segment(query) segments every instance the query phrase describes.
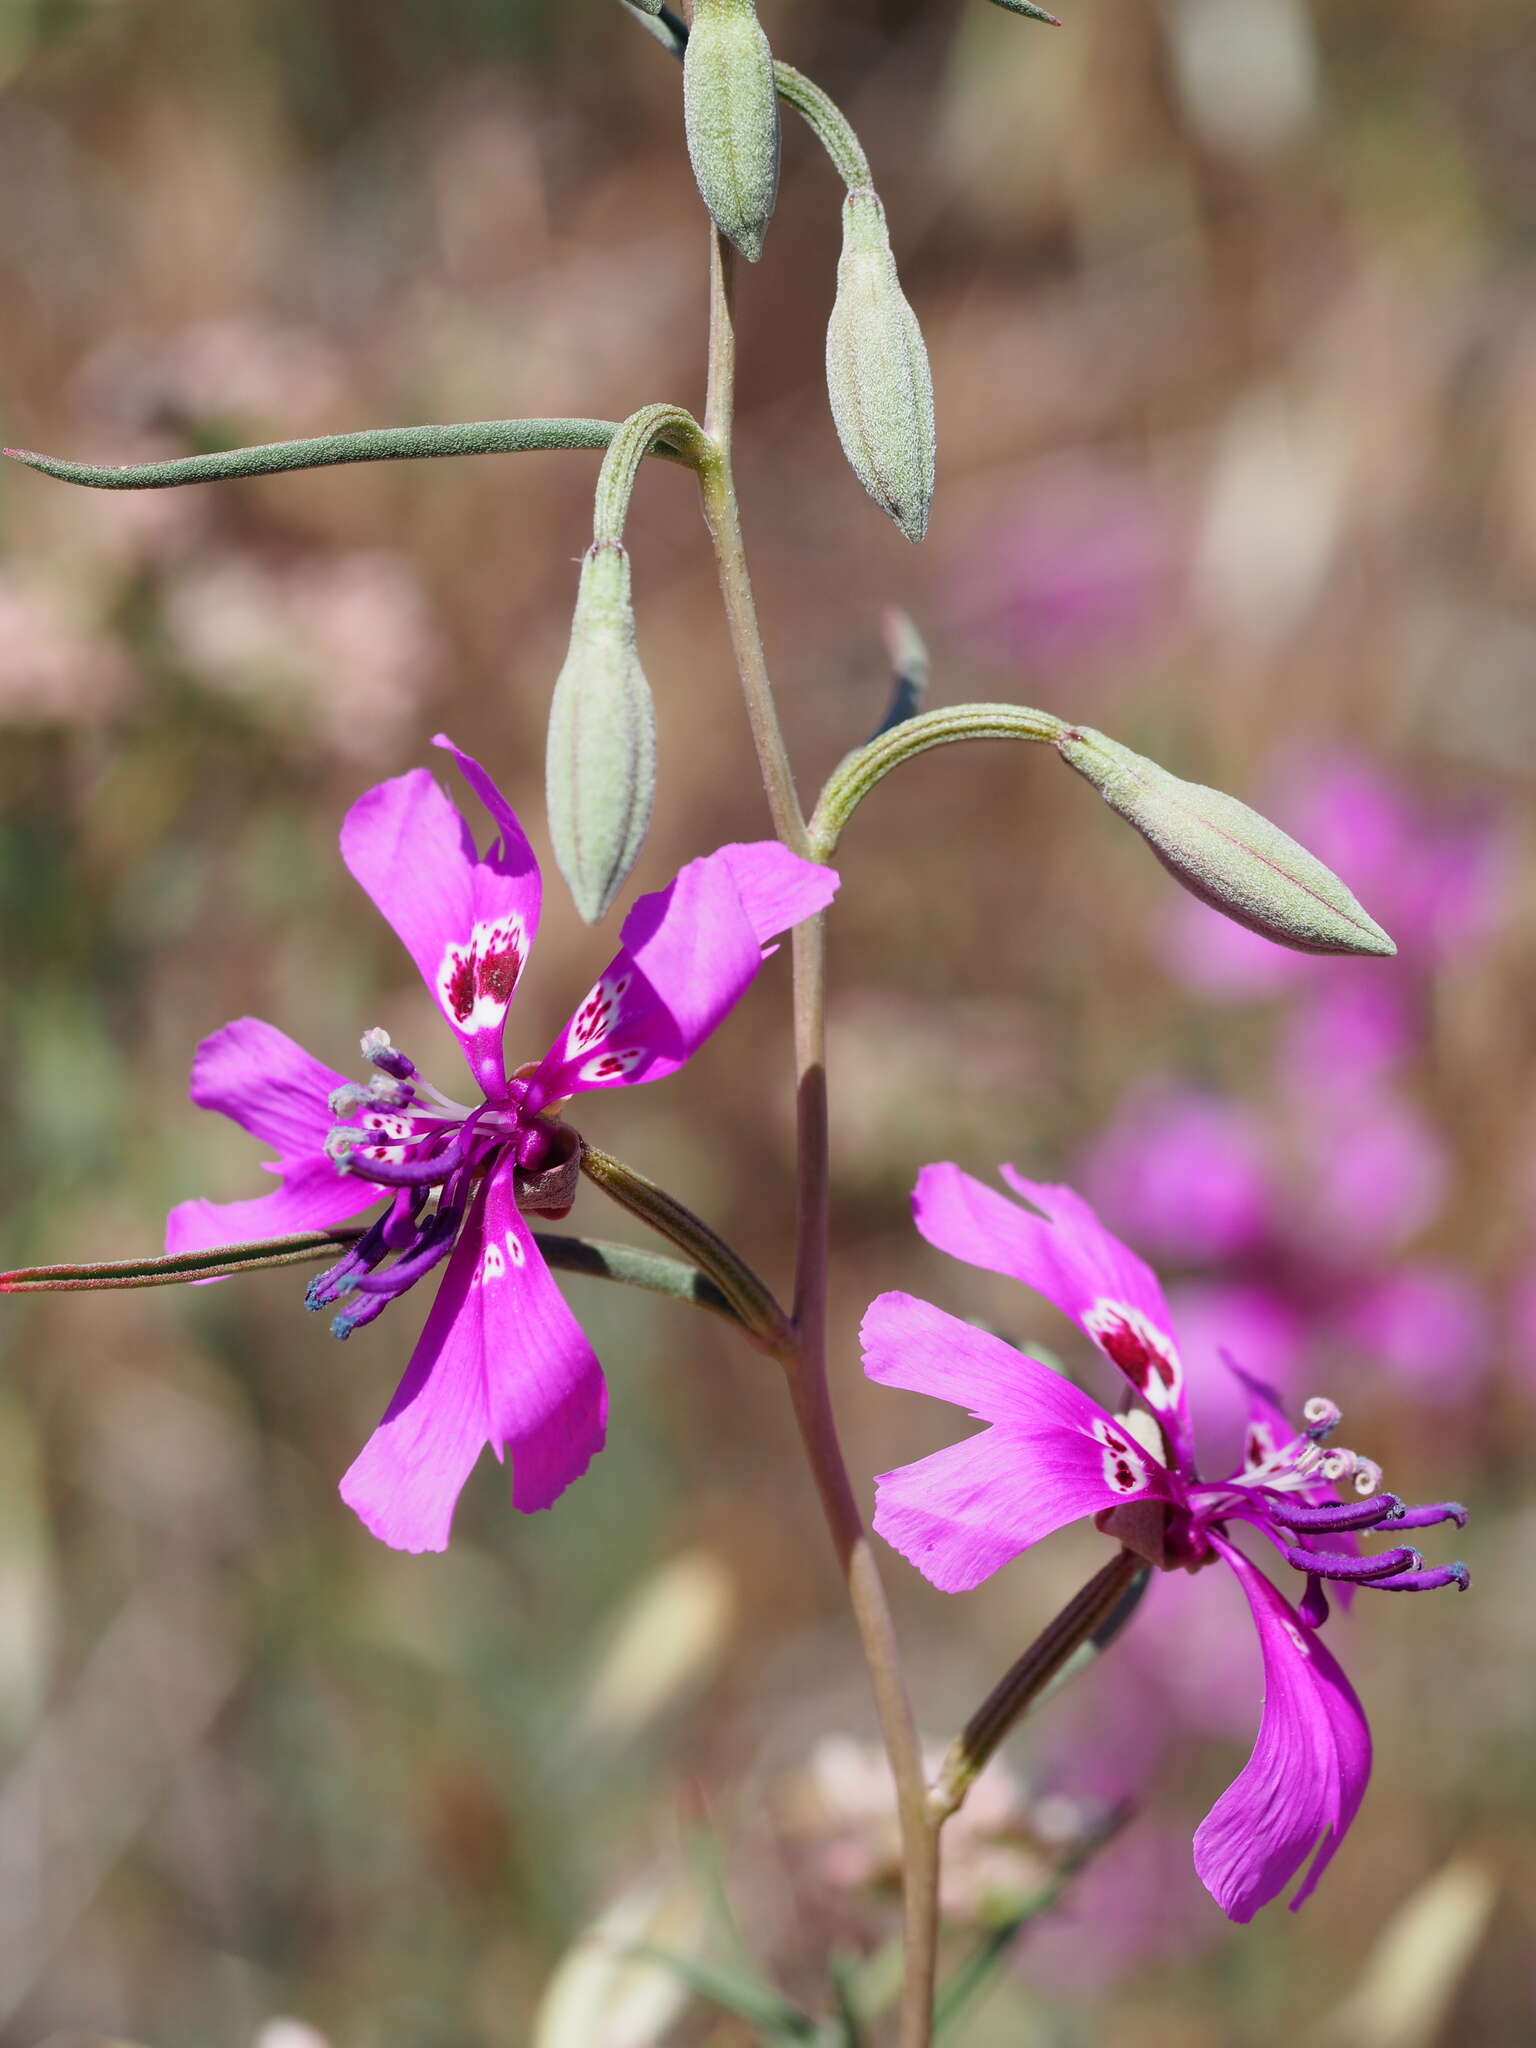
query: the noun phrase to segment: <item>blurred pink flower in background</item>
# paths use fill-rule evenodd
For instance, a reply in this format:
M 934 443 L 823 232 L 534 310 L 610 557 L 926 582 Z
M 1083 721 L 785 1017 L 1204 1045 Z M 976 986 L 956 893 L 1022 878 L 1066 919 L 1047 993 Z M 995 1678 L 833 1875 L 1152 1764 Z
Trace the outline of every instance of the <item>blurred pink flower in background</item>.
M 13 574 L 0 574 L 0 725 L 29 727 L 93 722 L 116 708 L 129 692 L 132 670 L 122 652 L 104 635 L 79 619 L 80 603 L 28 585 Z
M 1167 632 L 1177 612 L 1185 543 L 1176 512 L 1157 490 L 1134 475 L 1084 454 L 1065 461 L 1041 466 L 999 510 L 993 498 L 983 524 L 972 528 L 952 571 L 949 607 L 954 630 L 982 654 L 1003 664 L 1054 669 L 1125 657 L 1154 643 Z
M 1247 1001 L 1284 996 L 1273 1038 L 1269 1084 L 1260 1100 L 1242 1101 L 1170 1074 L 1134 1089 L 1080 1159 L 1081 1178 L 1095 1203 L 1153 1254 L 1194 1270 L 1171 1290 L 1197 1362 L 1190 1395 L 1210 1426 L 1231 1428 L 1238 1410 L 1215 1358 L 1219 1341 L 1282 1390 L 1304 1395 L 1332 1354 L 1390 1375 L 1442 1409 L 1460 1405 L 1482 1385 L 1494 1337 L 1485 1295 L 1473 1276 L 1443 1257 L 1401 1258 L 1449 1213 L 1456 1187 L 1448 1137 L 1411 1090 L 1431 1026 L 1434 977 L 1494 935 L 1508 898 L 1515 848 L 1512 818 L 1484 797 L 1430 801 L 1382 768 L 1351 755 L 1325 754 L 1292 765 L 1265 807 L 1348 879 L 1400 944 L 1389 972 L 1378 963 L 1326 962 L 1284 951 L 1185 897 L 1173 909 L 1171 962 L 1200 995 Z
M 74 400 L 80 410 L 139 431 L 181 427 L 190 422 L 222 422 L 287 439 L 332 428 L 351 391 L 341 355 L 323 332 L 305 326 L 243 316 L 227 316 L 198 321 L 160 336 L 121 331 L 92 353 L 74 380 Z
M 1293 759 L 1259 806 L 1342 876 L 1399 944 L 1398 976 L 1430 973 L 1442 960 L 1486 940 L 1502 913 L 1515 861 L 1510 820 L 1482 794 L 1462 800 L 1426 800 L 1374 762 L 1343 752 L 1321 752 Z M 1336 1001 L 1340 988 L 1354 988 L 1375 971 L 1374 963 L 1350 966 L 1285 951 L 1188 898 L 1180 898 L 1171 912 L 1171 962 L 1193 988 L 1226 997 L 1260 996 L 1310 982 L 1328 982 Z
M 418 721 L 442 665 L 443 647 L 419 581 L 407 559 L 386 550 L 360 550 L 275 564 L 252 554 L 231 552 L 188 563 L 166 587 L 164 603 L 167 630 L 196 681 L 243 704 L 251 713 L 307 749 L 318 736 L 333 753 L 352 761 L 384 760 L 397 752 Z

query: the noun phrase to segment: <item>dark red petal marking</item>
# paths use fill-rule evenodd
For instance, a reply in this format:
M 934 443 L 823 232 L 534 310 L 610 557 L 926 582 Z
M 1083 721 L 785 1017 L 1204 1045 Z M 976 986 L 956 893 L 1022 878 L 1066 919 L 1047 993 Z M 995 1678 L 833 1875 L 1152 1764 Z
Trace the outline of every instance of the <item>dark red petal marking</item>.
M 522 956 L 516 944 L 509 942 L 488 955 L 478 963 L 477 977 L 478 993 L 499 1002 L 506 1002 L 513 992 L 522 968 Z M 455 1005 L 456 1003 L 457 975 L 455 981 Z
M 456 952 L 453 957 L 453 968 L 447 986 L 448 1001 L 456 1019 L 462 1024 L 472 1012 L 475 1000 L 476 964 L 473 950 L 462 953 Z
M 1145 1396 L 1150 1382 L 1155 1378 L 1167 1396 L 1176 1391 L 1176 1379 L 1168 1360 L 1123 1320 L 1110 1324 L 1106 1318 L 1106 1324 L 1098 1333 L 1100 1342 L 1108 1355 Z

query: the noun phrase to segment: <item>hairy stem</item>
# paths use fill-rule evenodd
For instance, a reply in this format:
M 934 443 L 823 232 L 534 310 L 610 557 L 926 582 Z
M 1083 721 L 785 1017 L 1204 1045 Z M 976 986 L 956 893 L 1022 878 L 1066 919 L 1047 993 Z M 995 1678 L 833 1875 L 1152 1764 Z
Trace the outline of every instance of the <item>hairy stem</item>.
M 0 1293 L 32 1293 L 134 1288 L 216 1279 L 258 1270 L 331 1261 L 349 1249 L 364 1233 L 364 1226 L 341 1225 L 329 1230 L 294 1234 L 201 1252 L 156 1256 L 133 1260 L 41 1266 L 0 1273 Z M 638 1287 L 702 1307 L 743 1329 L 742 1317 L 713 1280 L 696 1265 L 620 1243 L 586 1236 L 535 1230 L 533 1237 L 548 1265 L 554 1269 Z
M 796 1423 L 843 1575 L 869 1673 L 883 1742 L 895 1781 L 903 1847 L 904 1963 L 900 2048 L 930 2048 L 937 1941 L 938 1828 L 929 1811 L 921 1749 L 888 1605 L 839 1441 L 828 1381 L 826 1353 L 830 1182 L 825 1051 L 825 920 L 819 916 L 796 929 L 792 939 L 797 1107 L 797 1239 L 793 1346 L 783 1357 Z M 804 855 L 810 846 L 768 676 L 741 533 L 731 461 L 735 368 L 730 249 L 712 230 L 708 393 L 704 427 L 714 444 L 699 472 L 738 669 L 775 827 L 782 842 Z
M 71 462 L 15 447 L 2 450 L 6 456 L 59 480 L 101 489 L 156 489 L 351 463 L 514 452 L 606 448 L 621 428 L 618 423 L 596 418 L 503 419 L 499 420 L 368 430 L 248 447 L 137 465 L 108 466 Z M 693 464 L 695 455 L 661 441 L 651 447 L 652 454 Z
M 825 917 L 820 915 L 793 932 L 797 1090 L 798 1202 L 795 1325 L 799 1345 L 787 1368 L 796 1418 L 843 1571 L 872 1683 L 881 1731 L 894 1778 L 902 1843 L 904 1968 L 900 2029 L 900 2048 L 929 2048 L 937 1960 L 939 1828 L 929 1809 L 922 1754 L 891 1615 L 839 1442 L 826 1367 L 826 1322 L 829 1270 L 830 1186 L 826 1059 Z
M 742 536 L 732 466 L 732 440 L 736 349 L 732 302 L 733 250 L 711 226 L 709 362 L 705 430 L 714 446 L 700 461 L 699 472 L 705 515 L 714 545 L 732 645 L 775 832 L 784 843 L 802 855 L 808 851 L 807 829 L 773 700 Z
M 1120 1619 L 1118 1612 L 1147 1567 L 1135 1553 L 1122 1547 L 1060 1612 L 997 1683 L 949 1749 L 927 1805 L 938 1826 L 962 1805 L 970 1787 L 1011 1727 L 1060 1673 L 1077 1651 L 1109 1623 Z
M 726 1241 L 690 1210 L 648 1178 L 608 1154 L 586 1144 L 581 1155 L 581 1172 L 609 1197 L 685 1251 L 718 1290 L 747 1334 L 773 1356 L 787 1356 L 794 1344 L 793 1328 L 768 1286 Z
M 1063 721 L 1048 713 L 1005 703 L 975 703 L 943 708 L 902 719 L 847 756 L 831 774 L 822 792 L 808 831 L 813 858 L 830 860 L 842 833 L 857 807 L 882 779 L 907 760 L 936 747 L 968 740 L 1011 739 L 1051 744 L 1067 730 Z

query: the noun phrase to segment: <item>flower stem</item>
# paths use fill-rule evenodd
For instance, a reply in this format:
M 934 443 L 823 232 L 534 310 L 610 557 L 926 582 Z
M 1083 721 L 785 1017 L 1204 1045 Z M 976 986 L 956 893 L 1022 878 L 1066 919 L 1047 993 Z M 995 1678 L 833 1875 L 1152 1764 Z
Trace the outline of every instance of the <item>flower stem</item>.
M 1012 1726 L 1084 1645 L 1109 1622 L 1121 1620 L 1118 1611 L 1147 1567 L 1135 1553 L 1122 1547 L 1058 1614 L 993 1688 L 948 1750 L 928 1803 L 930 1815 L 939 1826 L 961 1806 L 972 1784 Z
M 792 1350 L 795 1341 L 793 1328 L 768 1286 L 724 1239 L 692 1212 L 647 1177 L 593 1146 L 584 1145 L 580 1163 L 582 1173 L 624 1208 L 684 1250 L 720 1292 L 749 1337 L 772 1356 L 784 1357 Z
M 825 1051 L 825 922 L 820 916 L 796 928 L 792 939 L 797 1107 L 797 1241 L 793 1346 L 783 1356 L 795 1418 L 843 1576 L 869 1673 L 881 1734 L 896 1788 L 903 1857 L 904 1965 L 899 2048 L 930 2048 L 937 1947 L 938 1825 L 930 1816 L 921 1749 L 888 1605 L 839 1441 L 828 1381 L 826 1354 L 830 1179 Z M 708 393 L 704 427 L 714 444 L 699 472 L 740 679 L 775 828 L 782 842 L 804 855 L 810 845 L 768 676 L 743 545 L 731 461 L 736 346 L 731 301 L 732 252 L 712 230 Z
M 775 831 L 782 842 L 801 855 L 808 852 L 807 829 L 772 696 L 742 536 L 732 466 L 732 440 L 736 352 L 732 299 L 734 251 L 711 225 L 708 389 L 704 429 L 714 445 L 698 462 L 705 515 L 713 542 L 733 649 Z

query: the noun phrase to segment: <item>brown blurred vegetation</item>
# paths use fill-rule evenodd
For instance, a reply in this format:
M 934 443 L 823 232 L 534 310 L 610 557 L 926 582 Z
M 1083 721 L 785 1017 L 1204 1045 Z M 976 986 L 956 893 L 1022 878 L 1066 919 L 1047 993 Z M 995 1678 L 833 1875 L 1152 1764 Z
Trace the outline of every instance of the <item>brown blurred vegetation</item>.
M 936 701 L 1014 697 L 1105 726 L 1180 770 L 1253 794 L 1283 742 L 1360 744 L 1424 786 L 1528 806 L 1536 747 L 1536 46 L 1517 0 L 1074 0 L 1059 32 L 968 0 L 762 0 L 775 47 L 840 98 L 868 146 L 937 374 L 941 472 L 929 542 L 913 554 L 844 468 L 819 377 L 838 231 L 835 180 L 793 123 L 768 252 L 744 283 L 740 480 L 770 658 L 807 789 L 882 712 L 881 610 L 906 605 L 932 641 Z M 279 1273 L 211 1289 L 11 1303 L 0 1324 L 0 2040 L 94 2029 L 175 2048 L 247 2042 L 273 2014 L 297 2013 L 347 2048 L 522 2042 L 553 1960 L 623 1887 L 680 1865 L 685 1827 L 705 1812 L 749 1873 L 736 1905 L 761 1952 L 806 1991 L 822 1957 L 762 1830 L 764 1790 L 828 1728 L 868 1731 L 870 1711 L 777 1386 L 711 1322 L 572 1282 L 613 1378 L 612 1447 L 553 1514 L 522 1521 L 486 1461 L 445 1559 L 403 1559 L 371 1543 L 333 1491 L 409 1352 L 414 1304 L 341 1351 Z M 1 478 L 0 675 L 4 1051 L 11 1076 L 5 1262 L 149 1250 L 172 1199 L 256 1191 L 253 1149 L 184 1102 L 191 1045 L 233 1014 L 268 1015 L 340 1067 L 371 1023 L 426 1049 L 423 998 L 334 853 L 339 814 L 367 780 L 415 764 L 440 726 L 485 758 L 539 836 L 543 720 L 586 533 L 593 460 L 576 454 L 382 466 L 135 497 Z M 668 58 L 603 0 L 140 0 L 8 3 L 0 22 L 0 371 L 6 440 L 113 461 L 342 428 L 701 401 L 705 246 Z M 1168 878 L 1047 758 L 949 748 L 884 787 L 847 837 L 834 941 L 839 1397 L 860 1479 L 938 1443 L 948 1419 L 864 1388 L 851 1341 L 862 1303 L 893 1283 L 1017 1321 L 1034 1315 L 915 1243 L 904 1195 L 925 1158 L 1059 1171 L 1128 1084 L 1174 1060 L 1260 1087 L 1263 1021 L 1195 1005 L 1162 963 Z M 1528 2041 L 1533 1900 L 1531 1368 L 1518 1359 L 1453 1423 L 1380 1398 L 1349 1417 L 1404 1492 L 1470 1500 L 1471 1599 L 1381 1603 L 1354 1624 L 1348 1657 L 1378 1732 L 1378 1774 L 1357 1833 L 1314 1906 L 1105 1983 L 1058 1990 L 1003 1989 L 966 2039 L 1254 2047 L 1323 2026 L 1401 1899 L 1457 1852 L 1494 1874 L 1498 1905 L 1438 2040 Z M 689 478 L 657 465 L 642 478 L 632 538 L 643 653 L 661 705 L 661 809 L 636 882 L 766 825 Z M 1532 890 L 1496 942 L 1440 986 L 1420 1084 L 1458 1160 L 1447 1246 L 1499 1286 L 1528 1258 L 1533 1211 Z M 685 1078 L 593 1110 L 592 1135 L 678 1191 L 780 1279 L 787 1273 L 791 1143 L 782 962 Z M 1168 556 L 1158 630 L 1050 660 L 989 626 L 1008 591 L 1010 518 L 1088 472 L 1137 493 Z M 889 1561 L 926 1723 L 942 1734 L 1097 1558 L 1081 1531 L 959 1603 Z M 730 1589 L 676 1698 L 583 1733 L 602 1642 L 661 1561 L 699 1550 Z M 520 1019 L 532 1051 L 592 976 L 598 943 L 553 896 Z M 1154 1795 L 1182 1828 L 1239 1754 L 1196 1751 L 1191 1779 Z M 736 2040 L 699 2008 L 669 2039 Z

